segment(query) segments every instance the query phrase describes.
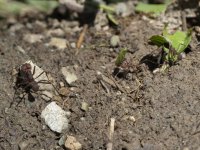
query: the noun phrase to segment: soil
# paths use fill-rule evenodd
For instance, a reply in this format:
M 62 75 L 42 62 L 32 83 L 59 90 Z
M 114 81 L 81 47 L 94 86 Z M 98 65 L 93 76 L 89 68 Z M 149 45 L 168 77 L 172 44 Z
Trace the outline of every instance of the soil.
M 186 55 L 186 58 L 180 61 L 169 69 L 167 73 L 159 73 L 153 74 L 146 64 L 139 62 L 146 56 L 156 50 L 156 47 L 152 46 L 147 43 L 149 36 L 156 34 L 160 34 L 162 31 L 144 21 L 140 15 L 118 19 L 121 25 L 117 32 L 121 38 L 120 46 L 115 48 L 110 47 L 109 41 L 112 34 L 116 34 L 116 29 L 109 28 L 107 31 L 95 31 L 94 27 L 90 27 L 87 31 L 83 49 L 82 47 L 76 55 L 77 49 L 69 48 L 61 50 L 49 46 L 45 44 L 50 40 L 46 38 L 39 42 L 31 44 L 25 41 L 22 37 L 27 33 L 41 33 L 52 28 L 51 23 L 47 21 L 43 21 L 48 27 L 39 29 L 34 20 L 30 23 L 21 21 L 23 28 L 15 32 L 10 29 L 6 22 L 1 24 L 0 39 L 0 111 L 0 149 L 11 150 L 25 149 L 32 150 L 52 150 L 54 149 L 61 150 L 65 149 L 64 146 L 59 146 L 58 141 L 64 135 L 72 135 L 81 143 L 84 150 L 105 150 L 108 142 L 110 119 L 115 117 L 115 127 L 113 141 L 113 150 L 176 150 L 181 150 L 185 149 L 194 150 L 200 149 L 200 91 L 200 47 L 197 46 L 197 40 L 194 35 L 191 43 L 192 51 Z M 78 79 L 73 85 L 76 90 L 68 96 L 63 109 L 72 113 L 69 118 L 69 129 L 61 134 L 56 133 L 52 131 L 46 126 L 44 121 L 40 116 L 41 112 L 49 102 L 42 99 L 39 94 L 35 94 L 35 102 L 30 102 L 26 96 L 17 106 L 20 94 L 13 88 L 15 76 L 12 74 L 13 68 L 17 68 L 27 60 L 31 60 L 46 71 L 51 73 L 56 80 L 58 85 L 60 81 L 64 82 L 65 86 L 69 86 L 65 82 L 61 72 L 61 67 L 77 65 L 76 72 Z M 113 77 L 112 73 L 115 67 L 115 59 L 121 47 L 126 47 L 129 51 L 127 54 L 128 60 L 132 63 L 133 71 L 124 78 Z M 118 86 L 114 87 L 109 84 L 105 84 L 109 92 L 108 92 L 98 79 L 97 71 L 116 82 Z M 70 42 L 76 42 L 79 36 L 79 33 L 72 33 L 64 37 Z M 88 111 L 81 110 L 82 101 L 88 103 L 89 107 Z M 18 46 L 22 47 L 26 53 L 21 53 L 18 49 Z M 13 106 L 9 108 L 11 101 L 14 101 Z

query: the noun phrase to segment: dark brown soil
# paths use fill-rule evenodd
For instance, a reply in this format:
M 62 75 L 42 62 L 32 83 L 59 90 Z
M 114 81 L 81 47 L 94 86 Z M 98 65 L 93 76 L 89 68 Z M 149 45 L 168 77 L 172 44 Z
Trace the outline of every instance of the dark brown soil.
M 110 33 L 114 34 L 115 30 L 111 29 L 97 33 L 93 27 L 89 28 L 83 47 L 76 56 L 76 49 L 68 48 L 60 50 L 44 45 L 49 39 L 47 38 L 35 44 L 29 44 L 23 40 L 23 35 L 27 33 L 41 33 L 50 28 L 38 30 L 33 21 L 31 30 L 26 25 L 20 30 L 15 32 L 5 29 L 1 29 L 0 36 L 0 116 L 0 149 L 4 150 L 19 150 L 19 145 L 28 144 L 25 149 L 32 150 L 50 150 L 54 149 L 61 150 L 65 148 L 58 145 L 59 138 L 65 134 L 74 136 L 82 145 L 84 150 L 104 150 L 108 141 L 109 127 L 111 118 L 115 118 L 115 129 L 113 142 L 114 146 L 113 150 L 182 150 L 187 147 L 190 150 L 196 150 L 200 148 L 199 142 L 200 140 L 200 88 L 200 48 L 196 46 L 197 42 L 195 37 L 193 37 L 192 47 L 192 52 L 188 53 L 185 59 L 181 60 L 177 65 L 171 67 L 168 72 L 164 74 L 158 73 L 154 75 L 145 64 L 139 64 L 140 60 L 145 56 L 151 53 L 156 48 L 147 44 L 148 38 L 154 34 L 160 34 L 160 31 L 151 26 L 140 18 L 135 16 L 124 19 L 120 19 L 121 26 L 119 35 L 121 39 L 120 47 L 116 48 L 110 48 L 109 43 L 110 37 Z M 17 106 L 18 97 L 13 86 L 14 77 L 12 73 L 13 68 L 17 67 L 28 60 L 31 60 L 46 71 L 52 73 L 58 83 L 64 80 L 61 74 L 61 67 L 72 65 L 78 65 L 76 72 L 78 79 L 73 85 L 77 87 L 77 92 L 71 94 L 66 103 L 64 110 L 72 112 L 69 118 L 70 126 L 67 132 L 62 134 L 56 134 L 47 127 L 40 116 L 41 112 L 49 102 L 46 102 L 36 95 L 36 100 L 33 102 L 28 102 L 27 98 Z M 134 71 L 128 75 L 127 79 L 120 79 L 111 75 L 115 65 L 114 61 L 121 46 L 129 49 L 127 56 L 134 63 L 133 68 Z M 118 87 L 113 87 L 107 83 L 110 94 L 108 94 L 97 78 L 97 71 L 99 71 L 104 75 L 118 83 Z M 72 35 L 66 35 L 67 40 L 75 43 L 79 35 L 72 33 Z M 83 101 L 88 103 L 91 108 L 87 112 L 81 111 L 81 104 Z M 27 54 L 23 54 L 17 50 L 17 46 L 21 46 Z M 10 104 L 13 100 L 15 101 L 13 107 L 9 108 Z M 135 121 L 128 119 L 128 116 L 133 116 Z M 6 24 L 2 24 L 2 28 L 6 26 Z

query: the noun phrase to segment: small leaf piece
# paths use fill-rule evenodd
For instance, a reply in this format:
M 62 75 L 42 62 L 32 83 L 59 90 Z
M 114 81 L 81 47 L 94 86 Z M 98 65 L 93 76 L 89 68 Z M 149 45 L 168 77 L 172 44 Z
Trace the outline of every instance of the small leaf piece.
M 181 31 L 177 30 L 174 34 L 170 34 L 165 26 L 163 30 L 162 36 L 160 35 L 155 35 L 150 38 L 150 41 L 154 44 L 160 47 L 161 46 L 162 46 L 164 51 L 166 54 L 164 59 L 166 60 L 164 61 L 170 63 L 168 64 L 173 64 L 177 61 L 179 56 L 188 46 L 191 41 L 192 33 L 192 29 L 190 29 L 186 32 Z
M 183 52 L 188 46 L 191 40 L 191 35 L 192 31 L 191 29 L 186 32 L 181 31 L 177 31 L 173 34 L 169 34 L 169 33 L 165 35 L 165 38 L 169 40 L 172 46 L 176 51 L 179 54 Z
M 153 36 L 149 39 L 151 43 L 157 45 L 159 47 L 164 45 L 168 43 L 167 39 L 163 36 L 159 35 L 155 35 Z
M 152 13 L 156 15 L 156 16 L 160 14 L 166 10 L 167 6 L 166 4 L 148 4 L 140 2 L 140 4 L 139 2 L 135 9 L 136 11 L 141 12 L 148 13 Z
M 125 48 L 121 49 L 116 60 L 115 64 L 116 66 L 120 66 L 124 60 L 125 58 L 126 52 L 127 54 L 127 50 L 128 49 Z
M 107 15 L 107 16 L 109 20 L 110 21 L 115 25 L 117 26 L 119 24 L 116 19 L 115 19 L 113 14 L 108 12 Z

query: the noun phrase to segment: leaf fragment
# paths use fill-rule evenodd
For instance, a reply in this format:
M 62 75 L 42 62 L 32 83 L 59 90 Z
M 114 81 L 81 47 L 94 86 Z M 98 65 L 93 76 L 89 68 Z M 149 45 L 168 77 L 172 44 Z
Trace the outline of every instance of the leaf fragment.
M 125 48 L 121 49 L 116 60 L 115 64 L 116 66 L 120 66 L 124 60 L 125 58 L 126 52 L 127 54 L 127 50 L 128 49 Z

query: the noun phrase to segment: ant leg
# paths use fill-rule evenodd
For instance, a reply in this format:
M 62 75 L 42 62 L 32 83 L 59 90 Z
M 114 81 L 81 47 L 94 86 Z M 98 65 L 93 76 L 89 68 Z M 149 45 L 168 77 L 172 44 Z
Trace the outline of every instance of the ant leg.
M 9 108 L 11 108 L 14 102 L 14 98 L 16 94 L 16 90 L 14 94 L 13 100 L 10 104 Z M 22 98 L 21 99 L 17 104 L 16 106 L 18 106 L 24 98 L 26 94 L 27 93 L 23 94 Z
M 18 106 L 22 101 L 27 93 L 25 93 L 22 97 L 20 101 L 18 102 L 16 106 Z
M 58 89 L 56 88 L 54 84 L 53 84 L 49 81 L 45 80 L 41 80 L 36 83 L 48 84 L 51 84 L 57 93 L 59 93 Z M 48 79 L 48 76 L 47 77 Z
M 53 97 L 49 97 L 47 94 L 41 93 L 42 97 L 40 97 L 46 101 L 50 101 L 52 98 Z M 44 96 L 50 100 L 46 100 L 43 96 Z
M 62 108 L 64 108 L 66 102 L 68 101 L 69 97 L 68 98 L 64 100 L 62 104 Z
M 59 92 L 57 88 L 56 88 L 54 84 L 51 83 L 48 76 L 46 72 L 45 73 L 48 80 L 54 88 L 55 89 L 58 94 Z
M 33 72 L 33 76 L 35 73 L 35 69 L 36 67 L 34 65 Z
M 51 82 L 46 80 L 41 80 L 36 83 L 50 84 L 51 84 Z
M 44 71 L 40 73 L 35 79 L 39 78 L 41 75 L 45 73 L 45 71 Z

